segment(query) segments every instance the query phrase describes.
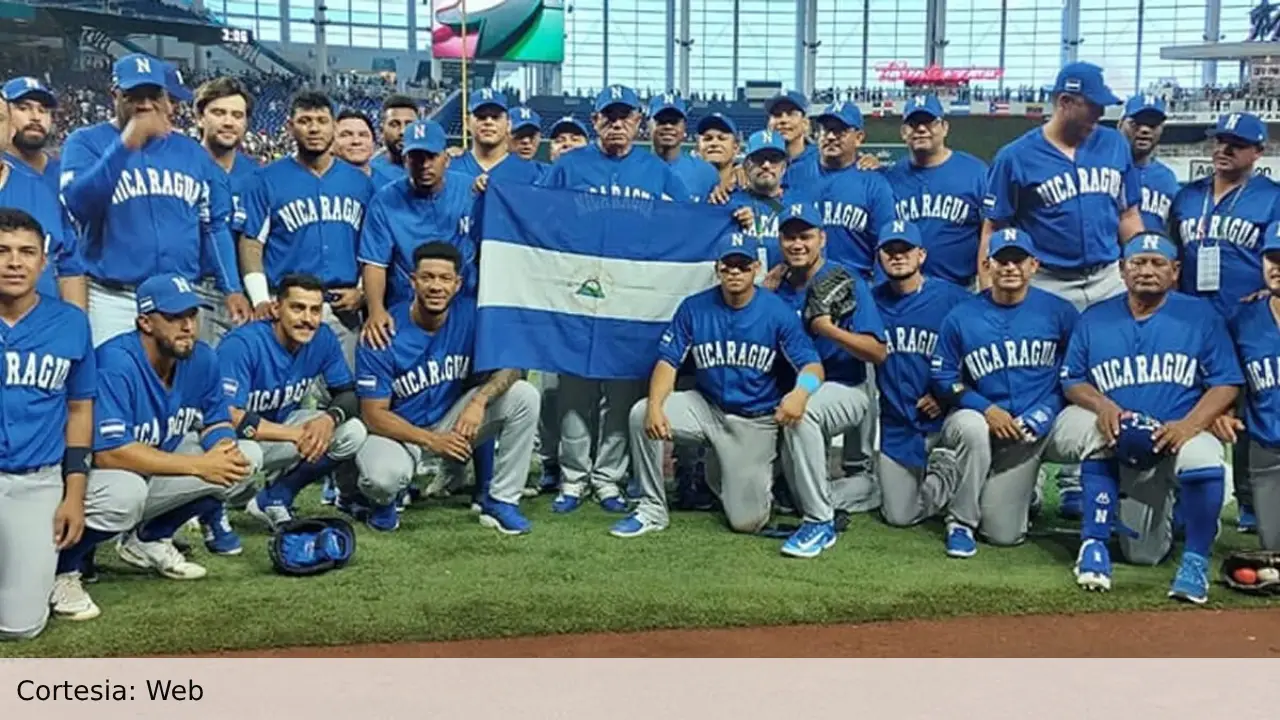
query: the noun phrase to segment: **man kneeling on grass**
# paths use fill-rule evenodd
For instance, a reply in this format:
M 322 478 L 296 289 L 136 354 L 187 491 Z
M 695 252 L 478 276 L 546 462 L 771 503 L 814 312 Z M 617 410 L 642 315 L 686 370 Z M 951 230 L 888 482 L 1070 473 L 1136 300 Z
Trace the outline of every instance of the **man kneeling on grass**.
M 389 310 L 395 331 L 389 346 L 380 350 L 362 344 L 357 351 L 357 393 L 360 398 L 361 415 L 371 434 L 355 459 L 360 474 L 358 494 L 340 494 L 337 507 L 365 520 L 371 528 L 388 532 L 399 527 L 396 497 L 407 487 L 428 456 L 438 456 L 453 464 L 467 463 L 474 449 L 496 435 L 498 445 L 493 482 L 481 502 L 481 523 L 505 534 L 524 534 L 532 527 L 517 507 L 528 475 L 540 408 L 539 392 L 515 370 L 500 369 L 478 379 L 470 374 L 474 358 L 476 305 L 474 299 L 460 296 L 462 257 L 454 246 L 444 242 L 430 242 L 416 248 L 413 258 L 413 299 Z

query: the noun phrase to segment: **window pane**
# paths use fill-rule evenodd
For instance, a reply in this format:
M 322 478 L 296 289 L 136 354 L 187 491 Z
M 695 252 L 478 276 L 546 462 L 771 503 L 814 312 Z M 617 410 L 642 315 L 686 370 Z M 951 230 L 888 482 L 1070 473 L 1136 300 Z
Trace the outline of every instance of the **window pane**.
M 1092 62 L 1103 68 L 1109 86 L 1119 95 L 1128 96 L 1138 91 L 1142 79 L 1137 76 L 1138 37 L 1142 16 L 1139 10 L 1140 0 L 1080 0 L 1080 34 L 1082 41 L 1078 53 L 1079 60 Z

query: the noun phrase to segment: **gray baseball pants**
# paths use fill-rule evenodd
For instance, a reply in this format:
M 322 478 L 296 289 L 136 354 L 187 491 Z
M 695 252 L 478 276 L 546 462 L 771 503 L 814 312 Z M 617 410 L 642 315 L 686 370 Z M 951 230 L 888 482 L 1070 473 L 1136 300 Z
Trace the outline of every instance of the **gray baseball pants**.
M 911 467 L 903 465 L 881 451 L 876 465 L 877 477 L 882 500 L 880 509 L 882 517 L 887 524 L 897 527 L 907 527 L 915 525 L 937 515 L 948 505 L 955 489 L 954 473 L 942 473 L 928 460 L 925 467 Z M 932 432 L 925 439 L 927 456 L 932 459 L 941 434 Z
M 502 395 L 489 401 L 473 447 L 478 446 L 496 435 L 497 441 L 494 474 L 489 494 L 496 501 L 515 504 L 521 499 L 528 476 L 537 431 L 540 403 L 539 391 L 525 380 L 518 380 Z M 430 456 L 423 447 L 371 434 L 354 457 L 360 475 L 358 486 L 363 495 L 377 507 L 391 504 L 422 470 Z M 458 399 L 442 419 L 430 428 L 434 433 L 451 429 L 478 389 L 473 388 Z M 465 465 L 452 460 L 444 460 L 446 473 L 455 474 L 463 472 Z
M 560 384 L 558 375 L 554 373 L 540 372 L 538 378 L 541 396 L 540 415 L 538 433 L 538 445 L 540 458 L 544 467 L 559 464 L 560 431 L 560 417 L 558 401 Z
M 828 522 L 832 520 L 834 509 L 850 510 L 860 502 L 865 502 L 869 480 L 858 476 L 830 479 L 827 458 L 827 444 L 832 437 L 843 434 L 856 436 L 869 417 L 870 402 L 865 385 L 852 386 L 826 381 L 808 400 L 803 418 L 796 427 L 783 429 L 782 456 L 783 471 L 789 482 L 795 499 L 807 522 Z
M 621 484 L 628 478 L 628 415 L 635 403 L 646 395 L 647 382 L 626 380 L 597 381 L 561 375 L 559 379 L 560 442 L 559 461 L 561 472 L 561 494 L 582 498 L 590 487 L 599 501 L 619 496 Z
M 53 518 L 63 496 L 63 485 L 60 465 L 49 465 L 27 473 L 18 474 L 0 473 L 0 640 L 13 640 L 34 638 L 42 632 L 48 621 L 50 597 L 56 573 L 57 555 L 53 534 Z
M 1280 449 L 1265 446 L 1253 439 L 1249 444 L 1249 457 L 1248 470 L 1253 482 L 1253 500 L 1258 522 L 1258 531 L 1261 548 L 1267 550 L 1280 550 Z M 1236 477 L 1242 474 L 1237 472 Z

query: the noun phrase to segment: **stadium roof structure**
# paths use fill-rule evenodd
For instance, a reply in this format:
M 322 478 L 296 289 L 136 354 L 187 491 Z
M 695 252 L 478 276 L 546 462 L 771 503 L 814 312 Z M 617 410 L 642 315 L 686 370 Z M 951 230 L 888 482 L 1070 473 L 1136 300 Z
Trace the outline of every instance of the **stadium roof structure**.
M 1191 45 L 1168 46 L 1160 48 L 1160 58 L 1166 60 L 1243 60 L 1263 58 L 1280 58 L 1280 42 L 1251 42 L 1210 43 Z
M 181 41 L 205 45 L 221 44 L 222 27 L 188 9 L 153 0 L 27 0 L 21 4 L 31 5 L 60 25 L 98 28 L 111 33 L 157 35 L 173 37 Z

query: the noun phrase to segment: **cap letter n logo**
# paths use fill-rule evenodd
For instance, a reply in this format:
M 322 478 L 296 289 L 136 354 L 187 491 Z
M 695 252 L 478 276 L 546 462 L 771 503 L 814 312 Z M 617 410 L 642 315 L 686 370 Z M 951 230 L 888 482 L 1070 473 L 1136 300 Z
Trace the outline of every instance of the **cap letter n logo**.
M 1231 113 L 1227 118 L 1225 125 L 1225 129 L 1230 130 L 1234 130 L 1238 123 L 1240 118 L 1240 114 L 1236 113 Z
M 802 214 L 803 210 L 803 204 L 793 204 L 791 207 L 791 216 L 798 216 Z
M 151 73 L 151 68 L 149 59 L 145 58 L 135 58 L 136 70 L 139 73 L 143 73 L 147 74 Z
M 616 85 L 610 87 L 610 95 L 611 99 L 617 100 L 622 98 L 623 93 L 621 87 Z
M 1148 235 L 1143 238 L 1143 244 L 1142 246 L 1143 250 L 1150 250 L 1154 251 L 1159 249 L 1159 236 L 1153 235 Z

